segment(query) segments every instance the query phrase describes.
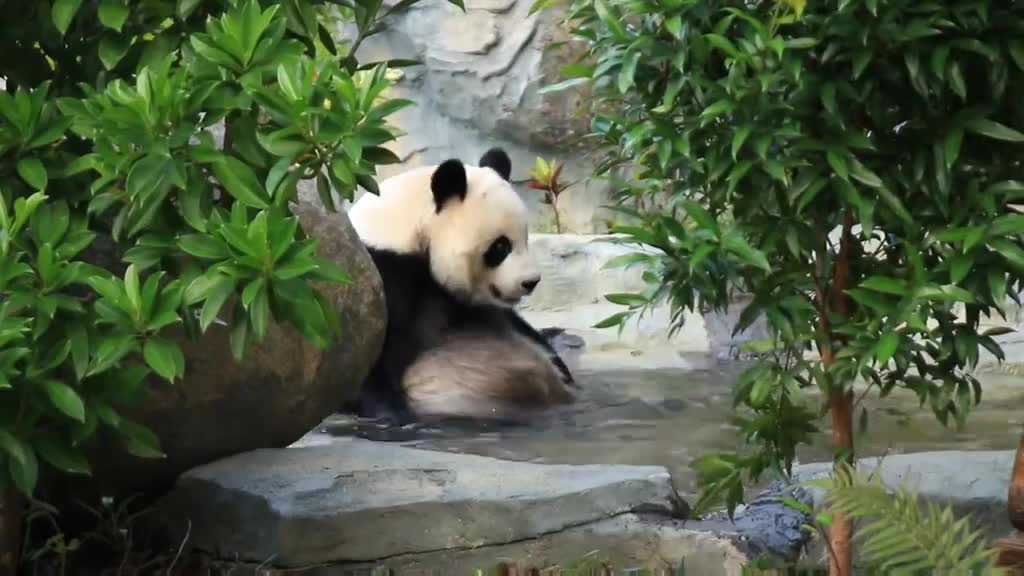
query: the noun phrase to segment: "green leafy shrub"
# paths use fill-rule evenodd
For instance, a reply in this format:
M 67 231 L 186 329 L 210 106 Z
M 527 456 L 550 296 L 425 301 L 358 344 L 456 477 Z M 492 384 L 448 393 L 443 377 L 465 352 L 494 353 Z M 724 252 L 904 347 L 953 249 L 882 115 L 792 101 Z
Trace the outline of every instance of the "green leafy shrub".
M 91 473 L 82 448 L 100 425 L 118 432 L 129 452 L 145 457 L 161 457 L 160 444 L 151 431 L 119 414 L 117 407 L 138 398 L 150 373 L 174 383 L 186 375 L 185 359 L 170 330 L 197 338 L 229 311 L 232 354 L 242 360 L 248 342 L 264 337 L 271 322 L 289 323 L 314 343 L 324 347 L 339 333 L 335 310 L 310 282 L 349 282 L 344 270 L 316 256 L 316 242 L 305 236 L 289 207 L 301 180 L 314 180 L 324 203 L 333 210 L 332 191 L 350 199 L 358 185 L 375 192 L 375 166 L 398 161 L 383 145 L 397 137 L 386 118 L 411 102 L 386 99 L 388 63 L 359 65 L 350 48 L 383 28 L 379 19 L 416 3 L 406 0 L 385 11 L 380 0 L 329 2 L 294 0 L 276 2 L 197 0 L 8 2 L 5 11 L 20 14 L 0 22 L 0 134 L 0 494 L 9 482 L 26 495 L 34 492 L 41 460 L 65 473 Z M 349 47 L 335 45 L 325 22 L 331 16 L 354 19 L 359 32 Z
M 917 395 L 943 424 L 962 424 L 981 396 L 981 385 L 971 374 L 983 349 L 1002 359 L 997 329 L 982 331 L 979 324 L 986 315 L 1002 314 L 1008 297 L 1016 301 L 1024 271 L 1024 218 L 1013 205 L 1024 196 L 1021 144 L 1024 140 L 1024 40 L 1024 4 L 1000 1 L 831 0 L 813 3 L 724 0 L 573 0 L 567 19 L 574 36 L 590 48 L 581 61 L 566 68 L 561 86 L 592 82 L 596 114 L 591 128 L 606 154 L 599 173 L 627 164 L 634 176 L 623 183 L 621 210 L 637 223 L 616 229 L 631 241 L 655 247 L 658 253 L 625 256 L 616 264 L 648 267 L 646 293 L 614 297 L 629 307 L 601 324 L 614 327 L 655 303 L 669 302 L 677 328 L 686 310 L 720 311 L 738 290 L 753 296 L 735 328 L 738 332 L 763 318 L 774 338 L 757 346 L 765 357 L 741 376 L 735 389 L 739 425 L 753 447 L 740 453 L 705 455 L 695 462 L 706 488 L 701 506 L 725 502 L 731 510 L 743 499 L 743 482 L 769 471 L 787 475 L 800 445 L 816 433 L 818 414 L 830 413 L 837 458 L 853 458 L 855 405 L 852 387 L 857 379 L 884 396 L 900 388 Z M 849 524 L 839 517 L 833 526 L 839 565 L 848 561 Z M 810 392 L 822 393 L 821 411 L 812 410 Z M 644 209 L 655 197 L 664 209 Z

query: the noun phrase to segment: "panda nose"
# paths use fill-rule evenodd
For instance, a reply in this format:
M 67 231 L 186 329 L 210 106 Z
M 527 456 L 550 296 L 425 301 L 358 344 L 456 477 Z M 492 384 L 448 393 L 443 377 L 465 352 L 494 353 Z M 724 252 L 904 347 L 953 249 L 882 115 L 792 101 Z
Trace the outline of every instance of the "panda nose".
M 540 277 L 536 277 L 526 281 L 522 281 L 522 286 L 526 291 L 528 295 L 533 292 L 535 288 L 540 282 Z

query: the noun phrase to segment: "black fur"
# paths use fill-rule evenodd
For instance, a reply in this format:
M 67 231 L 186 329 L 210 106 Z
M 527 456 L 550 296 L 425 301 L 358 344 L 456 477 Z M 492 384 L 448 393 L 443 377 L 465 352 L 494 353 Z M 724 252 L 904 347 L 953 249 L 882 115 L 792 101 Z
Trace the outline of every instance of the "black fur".
M 511 160 L 505 151 L 500 148 L 496 147 L 490 149 L 482 155 L 478 163 L 479 167 L 489 167 L 496 171 L 504 180 L 509 181 L 511 174 Z
M 431 188 L 434 198 L 436 211 L 440 213 L 446 202 L 453 198 L 457 197 L 460 201 L 465 199 L 468 187 L 465 167 L 459 159 L 449 159 L 439 165 L 431 176 Z
M 438 343 L 444 333 L 463 330 L 508 332 L 515 331 L 528 337 L 548 351 L 552 361 L 562 373 L 567 384 L 574 383 L 571 374 L 548 341 L 511 309 L 494 305 L 466 303 L 439 284 L 431 274 L 428 255 L 422 254 L 402 254 L 367 247 L 383 281 L 388 320 L 383 350 L 364 384 L 358 410 L 361 417 L 388 418 L 403 424 L 413 420 L 401 384 L 404 373 L 420 354 Z

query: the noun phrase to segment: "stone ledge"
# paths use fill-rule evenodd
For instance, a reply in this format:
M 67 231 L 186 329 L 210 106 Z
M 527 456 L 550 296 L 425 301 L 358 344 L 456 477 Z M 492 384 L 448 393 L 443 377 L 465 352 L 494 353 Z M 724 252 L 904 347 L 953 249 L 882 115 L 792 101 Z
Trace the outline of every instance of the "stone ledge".
M 248 452 L 191 470 L 181 477 L 176 488 L 162 500 L 157 517 L 165 534 L 180 541 L 189 530 L 190 546 L 217 556 L 291 567 L 322 563 L 374 561 L 406 554 L 420 554 L 507 544 L 635 512 L 655 512 L 669 517 L 682 507 L 666 469 L 660 466 L 546 465 L 504 461 L 484 457 L 413 449 L 349 438 L 329 445 Z

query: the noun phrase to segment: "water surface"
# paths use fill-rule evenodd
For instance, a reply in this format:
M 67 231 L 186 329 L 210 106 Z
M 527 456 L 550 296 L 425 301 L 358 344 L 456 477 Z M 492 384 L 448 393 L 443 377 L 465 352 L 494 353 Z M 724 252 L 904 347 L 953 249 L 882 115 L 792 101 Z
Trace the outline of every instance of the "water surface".
M 659 464 L 669 468 L 679 490 L 691 493 L 695 488 L 690 459 L 707 452 L 737 448 L 741 439 L 732 423 L 732 384 L 741 366 L 703 370 L 659 369 L 655 370 L 580 371 L 577 378 L 584 390 L 581 401 L 570 408 L 547 414 L 541 421 L 525 426 L 448 425 L 394 429 L 340 415 L 331 418 L 301 443 L 330 442 L 330 437 L 353 435 L 423 448 L 533 462 L 579 464 Z M 1024 377 L 995 374 L 980 375 L 985 392 L 982 404 L 972 413 L 964 431 L 943 427 L 927 408 L 919 408 L 916 396 L 902 391 L 882 400 L 871 394 L 863 400 L 869 414 L 869 426 L 858 440 L 858 453 L 863 456 L 950 449 L 1015 449 L 1024 419 Z M 822 421 L 816 441 L 799 452 L 800 462 L 830 460 L 828 421 Z

